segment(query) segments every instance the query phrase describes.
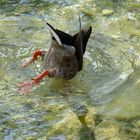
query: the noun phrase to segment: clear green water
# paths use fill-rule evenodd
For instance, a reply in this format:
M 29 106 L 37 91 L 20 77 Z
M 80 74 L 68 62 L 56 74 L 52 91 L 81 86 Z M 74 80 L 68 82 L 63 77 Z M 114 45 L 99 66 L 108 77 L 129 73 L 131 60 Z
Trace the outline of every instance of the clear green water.
M 95 0 L 58 0 L 1 0 L 0 3 L 0 139 L 3 140 L 47 140 L 51 139 L 82 140 L 140 140 L 140 62 L 140 0 Z M 42 63 L 40 60 L 25 69 L 19 68 L 22 61 L 31 56 L 34 51 L 38 49 L 48 49 L 50 41 L 50 35 L 45 22 L 47 21 L 57 28 L 73 34 L 79 31 L 78 22 L 79 13 L 82 18 L 82 27 L 93 26 L 93 31 L 87 46 L 87 50 L 84 59 L 84 67 L 83 71 L 77 74 L 75 78 L 68 82 L 47 78 L 27 96 L 25 96 L 17 92 L 17 83 L 23 81 L 28 81 L 32 77 L 38 75 L 42 70 Z M 84 105 L 88 111 L 85 118 L 86 123 L 82 124 L 78 118 L 78 113 L 73 110 L 80 105 Z

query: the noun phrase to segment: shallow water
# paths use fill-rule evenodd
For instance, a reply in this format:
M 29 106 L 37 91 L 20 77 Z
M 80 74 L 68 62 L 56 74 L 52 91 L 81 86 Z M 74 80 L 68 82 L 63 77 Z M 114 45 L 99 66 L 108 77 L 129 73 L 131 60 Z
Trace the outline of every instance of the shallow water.
M 74 0 L 70 1 L 59 0 L 61 1 L 53 0 L 49 1 L 45 0 L 2 0 L 0 3 L 0 87 L 0 140 L 22 140 L 26 139 L 34 140 L 57 139 L 63 140 L 65 139 L 72 140 L 140 140 L 140 97 L 139 95 L 140 91 L 140 48 L 140 0 L 129 0 L 125 1 L 119 0 Z M 77 74 L 75 78 L 69 81 L 58 80 L 46 78 L 41 82 L 39 86 L 34 88 L 27 97 L 19 93 L 16 84 L 22 81 L 27 81 L 36 76 L 42 71 L 42 62 L 39 60 L 25 69 L 21 69 L 20 65 L 26 58 L 30 57 L 35 50 L 40 49 L 48 49 L 50 42 L 50 34 L 46 25 L 46 21 L 50 23 L 57 28 L 73 34 L 79 30 L 78 19 L 80 13 L 82 20 L 82 28 L 91 25 L 93 29 L 92 34 L 87 46 L 87 50 L 84 59 L 84 66 L 83 71 Z

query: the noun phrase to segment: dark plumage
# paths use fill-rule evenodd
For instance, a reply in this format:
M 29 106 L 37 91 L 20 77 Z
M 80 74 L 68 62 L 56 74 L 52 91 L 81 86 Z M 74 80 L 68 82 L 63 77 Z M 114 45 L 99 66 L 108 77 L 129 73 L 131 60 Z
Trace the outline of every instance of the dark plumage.
M 79 32 L 72 36 L 64 32 L 57 29 L 55 29 L 48 23 L 46 24 L 57 34 L 60 39 L 62 44 L 65 45 L 72 47 L 76 48 L 75 49 L 75 51 L 78 63 L 78 71 L 82 70 L 83 64 L 83 55 L 85 52 L 87 43 L 91 33 L 92 29 L 92 27 L 87 28 L 89 29 L 79 31 Z M 55 37 L 52 34 L 52 40 L 55 40 L 56 41 Z
M 40 80 L 46 76 L 47 75 L 50 77 L 61 78 L 66 80 L 70 80 L 71 79 L 75 76 L 77 72 L 82 70 L 83 66 L 83 56 L 85 52 L 87 43 L 91 33 L 92 29 L 92 27 L 87 28 L 89 29 L 79 31 L 79 32 L 72 36 L 64 32 L 54 28 L 48 23 L 47 22 L 48 27 L 50 30 L 52 39 L 51 44 L 48 50 L 49 51 L 43 51 L 39 50 L 35 51 L 33 56 L 30 60 L 26 62 L 21 65 L 22 67 L 26 67 L 37 59 L 38 56 L 41 56 L 44 61 L 45 69 L 40 75 L 36 77 L 32 80 L 26 83 L 21 83 L 18 85 L 23 93 L 26 94 L 30 92 L 32 86 L 40 82 Z

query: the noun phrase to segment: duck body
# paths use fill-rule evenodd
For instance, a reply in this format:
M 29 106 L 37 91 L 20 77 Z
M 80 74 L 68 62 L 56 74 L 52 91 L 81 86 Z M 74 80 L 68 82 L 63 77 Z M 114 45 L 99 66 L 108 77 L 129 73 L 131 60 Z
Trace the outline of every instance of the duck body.
M 64 32 L 54 28 L 48 23 L 47 24 L 49 28 L 50 28 L 52 40 L 50 47 L 48 51 L 45 56 L 45 63 L 46 69 L 50 69 L 53 71 L 47 76 L 51 77 L 64 78 L 62 79 L 68 80 L 72 79 L 76 74 L 76 73 L 82 69 L 83 65 L 83 56 L 85 52 L 87 42 L 91 33 L 92 29 L 91 27 L 87 30 L 83 30 L 79 32 L 72 36 Z
M 52 43 L 49 49 L 44 58 L 45 68 L 45 69 L 49 69 L 53 71 L 47 76 L 51 77 L 60 78 L 67 80 L 69 80 L 73 78 L 76 74 L 78 70 L 78 61 L 76 57 L 75 48 L 72 46 L 63 45 L 63 47 L 58 47 L 58 43 L 57 45 L 55 41 L 52 41 Z
M 39 50 L 35 51 L 33 56 L 29 61 L 22 64 L 22 67 L 26 67 L 37 59 L 38 56 L 41 56 L 44 61 L 44 68 L 45 70 L 38 76 L 34 78 L 30 81 L 25 83 L 21 83 L 17 86 L 20 87 L 22 92 L 25 94 L 29 93 L 33 85 L 35 85 L 41 81 L 41 79 L 48 75 L 49 77 L 60 78 L 65 80 L 69 80 L 73 78 L 76 74 L 77 72 L 82 70 L 83 66 L 83 56 L 85 52 L 87 43 L 90 36 L 91 35 L 92 27 L 90 27 L 84 30 L 81 30 L 77 33 L 73 35 L 70 35 L 60 30 L 56 29 L 53 27 L 48 23 L 47 24 L 51 34 L 51 43 L 49 48 L 47 51 L 43 51 Z

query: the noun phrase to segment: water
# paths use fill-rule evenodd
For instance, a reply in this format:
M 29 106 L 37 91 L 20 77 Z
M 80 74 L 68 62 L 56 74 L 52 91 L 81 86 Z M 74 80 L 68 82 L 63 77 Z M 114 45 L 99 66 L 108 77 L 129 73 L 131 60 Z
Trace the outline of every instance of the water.
M 105 139 L 110 140 L 140 140 L 140 98 L 139 94 L 140 90 L 140 74 L 139 70 L 140 64 L 140 15 L 140 0 L 134 0 L 123 1 L 119 0 L 80 0 L 74 1 L 36 0 L 2 0 L 0 3 L 0 86 L 0 140 L 22 140 L 26 139 L 39 140 L 51 139 L 86 140 L 101 140 Z M 21 69 L 20 65 L 26 58 L 30 57 L 35 50 L 40 49 L 48 49 L 50 42 L 50 34 L 45 22 L 51 23 L 55 27 L 68 33 L 73 34 L 79 31 L 78 20 L 79 13 L 82 18 L 82 27 L 92 26 L 93 30 L 92 34 L 87 46 L 87 50 L 84 59 L 84 66 L 83 71 L 77 74 L 75 78 L 67 82 L 60 80 L 51 79 L 47 78 L 43 80 L 39 86 L 34 88 L 31 93 L 27 96 L 18 93 L 17 84 L 22 81 L 27 81 L 42 72 L 42 62 L 39 60 L 25 69 Z M 84 116 L 82 105 L 86 110 Z M 77 108 L 81 110 L 76 111 Z

